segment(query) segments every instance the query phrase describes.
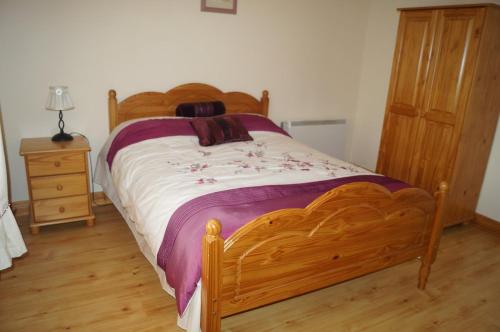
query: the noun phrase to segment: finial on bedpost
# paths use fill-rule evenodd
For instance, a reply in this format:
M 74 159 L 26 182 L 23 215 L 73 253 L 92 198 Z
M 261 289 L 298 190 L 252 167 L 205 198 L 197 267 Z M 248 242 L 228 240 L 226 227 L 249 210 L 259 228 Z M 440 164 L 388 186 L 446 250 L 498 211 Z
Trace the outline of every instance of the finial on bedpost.
M 118 106 L 116 96 L 116 91 L 112 89 L 108 91 L 108 105 L 109 125 L 109 131 L 111 132 L 114 128 L 116 125 L 116 121 Z
M 220 237 L 221 229 L 221 225 L 219 221 L 215 219 L 210 219 L 206 225 L 206 233 L 203 238 L 202 243 L 202 298 L 201 329 L 205 332 L 219 332 L 221 328 L 221 301 L 222 279 L 222 269 L 224 249 L 224 239 Z
M 424 290 L 430 273 L 431 266 L 435 261 L 440 242 L 443 226 L 443 216 L 446 198 L 449 187 L 446 181 L 441 181 L 439 187 L 434 196 L 436 199 L 436 207 L 429 242 L 426 252 L 422 258 L 422 261 L 419 276 L 418 288 Z
M 215 219 L 211 219 L 206 225 L 206 234 L 212 236 L 216 236 L 220 235 L 221 229 L 221 225 L 219 221 Z
M 261 101 L 262 109 L 262 115 L 266 116 L 266 117 L 268 116 L 269 98 L 269 94 L 268 90 L 264 90 L 262 93 Z
M 439 188 L 439 193 L 442 194 L 446 194 L 448 192 L 449 188 L 448 183 L 446 181 L 442 181 L 441 183 L 440 181 Z

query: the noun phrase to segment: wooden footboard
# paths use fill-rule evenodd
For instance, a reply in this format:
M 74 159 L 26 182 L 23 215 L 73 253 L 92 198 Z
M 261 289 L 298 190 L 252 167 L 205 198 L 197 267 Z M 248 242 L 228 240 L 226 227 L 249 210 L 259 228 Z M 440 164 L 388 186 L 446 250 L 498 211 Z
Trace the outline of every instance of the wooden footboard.
M 325 193 L 303 209 L 285 209 L 268 213 L 255 219 L 241 228 L 225 241 L 220 236 L 221 227 L 219 221 L 211 220 L 207 225 L 207 233 L 203 240 L 202 297 L 202 331 L 220 331 L 220 318 L 305 293 L 372 272 L 421 256 L 422 264 L 419 279 L 419 287 L 424 288 L 438 246 L 441 233 L 441 213 L 447 185 L 443 183 L 436 195 L 437 200 L 421 189 L 411 188 L 392 193 L 382 186 L 364 182 L 344 185 Z

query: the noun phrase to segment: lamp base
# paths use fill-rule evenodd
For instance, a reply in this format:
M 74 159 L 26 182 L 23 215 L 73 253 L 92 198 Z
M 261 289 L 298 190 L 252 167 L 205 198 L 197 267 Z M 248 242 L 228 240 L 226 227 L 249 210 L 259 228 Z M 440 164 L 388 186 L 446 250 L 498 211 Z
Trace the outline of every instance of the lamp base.
M 69 134 L 62 132 L 59 133 L 53 136 L 51 140 L 55 142 L 68 141 L 72 141 L 74 137 Z

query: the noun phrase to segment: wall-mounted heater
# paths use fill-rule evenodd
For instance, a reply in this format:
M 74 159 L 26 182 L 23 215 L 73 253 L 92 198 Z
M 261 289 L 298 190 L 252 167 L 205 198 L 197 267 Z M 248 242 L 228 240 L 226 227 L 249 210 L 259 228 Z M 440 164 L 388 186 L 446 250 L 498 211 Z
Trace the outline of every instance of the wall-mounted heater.
M 322 152 L 332 156 L 338 159 L 346 160 L 346 147 L 347 125 L 345 119 L 338 119 L 336 120 L 317 120 L 295 121 L 285 121 L 281 122 L 281 127 L 290 134 L 293 138 Z

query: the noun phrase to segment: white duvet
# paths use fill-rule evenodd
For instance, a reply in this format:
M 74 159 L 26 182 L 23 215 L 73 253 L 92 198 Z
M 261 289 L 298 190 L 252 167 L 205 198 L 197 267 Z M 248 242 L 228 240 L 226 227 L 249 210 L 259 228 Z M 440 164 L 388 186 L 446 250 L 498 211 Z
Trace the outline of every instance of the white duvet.
M 116 155 L 110 173 L 106 161 L 106 155 L 113 138 L 120 129 L 127 126 L 131 122 L 120 125 L 111 135 L 99 156 L 97 174 L 97 180 L 124 216 L 139 242 L 141 248 L 146 255 L 152 264 L 156 265 L 156 255 L 161 244 L 169 219 L 179 206 L 199 196 L 219 191 L 252 186 L 303 183 L 357 175 L 374 174 L 364 169 L 326 155 L 297 142 L 289 137 L 278 133 L 270 132 L 250 131 L 253 141 L 231 143 L 208 147 L 199 146 L 197 136 L 176 136 L 151 139 L 130 145 L 120 150 Z M 200 296 L 199 287 L 179 321 L 179 326 L 190 331 L 199 331 Z M 155 266 L 164 287 L 169 293 L 174 294 L 166 284 L 163 271 Z

